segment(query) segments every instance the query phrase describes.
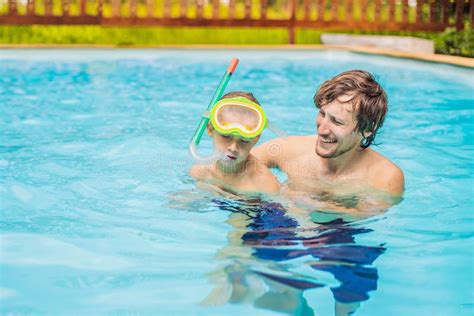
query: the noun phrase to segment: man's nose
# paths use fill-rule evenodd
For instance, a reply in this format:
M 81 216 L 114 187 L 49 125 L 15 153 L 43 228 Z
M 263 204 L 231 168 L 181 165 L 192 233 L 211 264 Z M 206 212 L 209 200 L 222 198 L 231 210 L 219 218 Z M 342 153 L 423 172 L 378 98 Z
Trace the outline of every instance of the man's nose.
M 330 133 L 329 127 L 326 120 L 324 119 L 323 119 L 319 121 L 317 125 L 317 130 L 318 134 L 322 135 L 326 135 Z

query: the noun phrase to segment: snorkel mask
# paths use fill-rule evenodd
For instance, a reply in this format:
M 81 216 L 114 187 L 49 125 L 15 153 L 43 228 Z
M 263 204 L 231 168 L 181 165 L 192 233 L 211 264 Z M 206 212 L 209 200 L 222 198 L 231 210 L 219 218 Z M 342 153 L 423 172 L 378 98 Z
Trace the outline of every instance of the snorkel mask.
M 233 135 L 251 139 L 261 135 L 267 124 L 267 119 L 264 110 L 256 103 L 251 101 L 244 97 L 234 97 L 222 99 L 215 104 L 210 113 L 210 121 L 213 128 L 219 133 L 225 135 Z
M 227 85 L 240 60 L 233 58 L 226 72 L 222 78 L 215 92 L 213 97 L 202 115 L 201 120 L 189 144 L 189 150 L 194 159 L 200 163 L 207 164 L 226 157 L 223 153 L 215 152 L 210 155 L 201 155 L 198 151 L 198 146 L 205 130 L 209 122 L 218 133 L 226 135 L 236 135 L 245 138 L 254 138 L 260 135 L 264 129 L 268 127 L 271 131 L 280 137 L 287 137 L 285 132 L 267 120 L 264 110 L 258 104 L 243 97 L 237 97 L 221 99 Z
M 237 58 L 233 58 L 230 64 L 220 82 L 215 92 L 213 97 L 207 107 L 206 111 L 202 115 L 201 120 L 193 136 L 189 145 L 189 150 L 191 154 L 195 160 L 201 163 L 210 163 L 222 157 L 222 154 L 216 152 L 210 156 L 204 156 L 199 154 L 198 150 L 198 146 L 209 121 L 209 114 L 213 107 L 222 96 L 224 91 L 239 61 Z

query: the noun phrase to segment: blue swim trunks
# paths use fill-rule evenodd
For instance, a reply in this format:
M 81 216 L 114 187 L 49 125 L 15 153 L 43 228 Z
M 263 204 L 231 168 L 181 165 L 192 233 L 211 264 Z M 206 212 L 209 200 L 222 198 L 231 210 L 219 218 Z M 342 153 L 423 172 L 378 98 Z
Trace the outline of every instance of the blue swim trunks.
M 339 218 L 323 223 L 309 234 L 305 231 L 304 237 L 298 235 L 298 223 L 286 214 L 284 207 L 280 203 L 252 201 L 251 207 L 243 203 L 244 207 L 231 200 L 217 200 L 213 200 L 222 210 L 243 213 L 250 217 L 247 227 L 251 230 L 242 236 L 244 244 L 253 247 L 255 256 L 260 259 L 280 262 L 306 256 L 310 256 L 315 263 L 310 265 L 314 269 L 331 273 L 341 284 L 331 289 L 336 300 L 343 303 L 351 303 L 364 301 L 369 298 L 368 292 L 376 290 L 378 277 L 377 269 L 372 264 L 385 250 L 384 245 L 374 246 L 356 245 L 355 236 L 373 231 L 362 227 L 353 226 Z M 264 273 L 259 273 L 273 280 L 300 289 L 314 288 L 324 286 L 317 283 L 291 279 Z

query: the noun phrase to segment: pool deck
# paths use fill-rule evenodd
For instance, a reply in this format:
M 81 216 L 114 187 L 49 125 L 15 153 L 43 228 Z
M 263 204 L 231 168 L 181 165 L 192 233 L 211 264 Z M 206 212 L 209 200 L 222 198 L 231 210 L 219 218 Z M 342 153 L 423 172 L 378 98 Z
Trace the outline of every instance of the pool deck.
M 127 46 L 105 45 L 85 45 L 81 44 L 69 45 L 33 44 L 0 44 L 0 49 L 36 48 L 43 49 L 66 48 L 64 49 L 111 48 L 148 49 L 184 49 L 188 50 L 193 49 L 235 49 L 252 50 L 256 49 L 273 50 L 271 49 L 280 50 L 324 50 L 331 49 L 342 50 L 360 53 L 379 55 L 401 58 L 412 59 L 429 62 L 441 63 L 470 68 L 474 68 L 474 58 L 461 57 L 455 56 L 436 54 L 431 54 L 409 53 L 392 50 L 388 50 L 370 47 L 355 47 L 340 45 L 252 45 L 169 45 L 147 46 Z

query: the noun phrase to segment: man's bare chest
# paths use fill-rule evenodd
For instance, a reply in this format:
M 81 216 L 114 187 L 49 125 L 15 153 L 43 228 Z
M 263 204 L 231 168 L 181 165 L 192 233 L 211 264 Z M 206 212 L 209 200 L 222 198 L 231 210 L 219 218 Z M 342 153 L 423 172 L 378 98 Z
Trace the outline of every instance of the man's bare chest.
M 318 162 L 318 160 L 314 157 L 299 157 L 295 159 L 289 160 L 286 163 L 281 165 L 281 170 L 287 174 L 288 178 L 288 185 L 292 190 L 305 191 L 309 194 L 335 196 L 344 196 L 357 194 L 367 189 L 366 177 L 363 171 L 348 172 L 344 174 L 332 175 L 327 173 Z

